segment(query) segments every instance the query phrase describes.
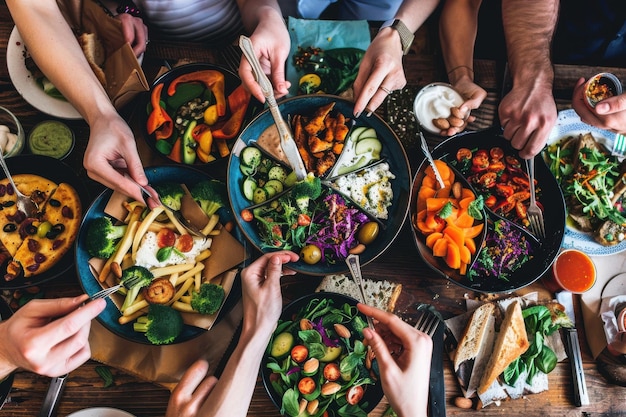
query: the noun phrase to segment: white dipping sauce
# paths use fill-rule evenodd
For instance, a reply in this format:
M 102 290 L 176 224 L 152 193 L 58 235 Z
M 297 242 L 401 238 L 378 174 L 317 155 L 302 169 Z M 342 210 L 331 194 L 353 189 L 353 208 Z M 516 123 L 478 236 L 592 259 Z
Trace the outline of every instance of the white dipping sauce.
M 14 147 L 17 142 L 17 134 L 11 133 L 9 127 L 4 125 L 0 125 L 0 150 L 5 154 L 14 148 Z
M 434 134 L 439 134 L 440 130 L 433 123 L 433 119 L 442 118 L 448 118 L 450 115 L 450 107 L 459 107 L 464 101 L 461 95 L 452 88 L 449 84 L 441 83 L 434 83 L 426 86 L 421 90 L 416 97 L 414 104 L 414 110 L 418 123 L 425 129 Z

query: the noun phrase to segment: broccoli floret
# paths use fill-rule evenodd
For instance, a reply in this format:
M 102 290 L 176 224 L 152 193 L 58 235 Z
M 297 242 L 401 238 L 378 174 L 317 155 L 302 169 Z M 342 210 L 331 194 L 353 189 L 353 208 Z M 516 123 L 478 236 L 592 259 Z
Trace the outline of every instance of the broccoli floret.
M 139 317 L 133 325 L 134 332 L 145 332 L 147 338 L 152 344 L 159 345 L 172 343 L 181 333 L 183 329 L 183 320 L 181 315 L 177 310 L 165 305 L 153 304 L 149 306 L 148 315 Z
M 199 203 L 204 212 L 209 216 L 211 216 L 222 207 L 228 205 L 226 184 L 218 180 L 205 180 L 198 183 L 191 188 L 190 192 L 195 201 Z
M 87 232 L 86 239 L 86 248 L 89 254 L 94 257 L 105 258 L 111 257 L 115 251 L 119 242 L 125 233 L 128 225 L 114 225 L 109 217 L 102 216 L 104 217 L 99 217 L 90 222 Z
M 309 201 L 317 199 L 321 194 L 321 180 L 312 173 L 309 173 L 305 179 L 296 183 L 291 190 L 291 195 L 295 200 L 297 205 L 301 212 L 307 212 L 308 210 Z
M 165 182 L 154 186 L 155 191 L 159 194 L 160 199 L 163 204 L 173 210 L 180 210 L 181 205 L 181 201 L 184 191 L 181 185 L 177 183 L 173 182 Z
M 127 290 L 126 296 L 123 304 L 121 310 L 123 312 L 131 305 L 134 303 L 141 289 L 149 285 L 153 278 L 153 274 L 146 268 L 138 265 L 134 265 L 122 271 L 121 282 Z
M 203 283 L 200 287 L 200 291 L 192 293 L 191 305 L 194 310 L 202 314 L 213 314 L 218 311 L 225 297 L 225 292 L 223 287 L 219 285 L 210 283 Z

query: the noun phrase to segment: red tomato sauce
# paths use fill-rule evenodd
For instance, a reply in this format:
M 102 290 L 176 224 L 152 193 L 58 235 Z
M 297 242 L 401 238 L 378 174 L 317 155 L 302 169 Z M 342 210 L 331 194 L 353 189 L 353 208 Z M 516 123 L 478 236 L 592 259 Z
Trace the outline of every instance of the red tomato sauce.
M 555 278 L 562 288 L 568 291 L 576 293 L 581 293 L 590 289 L 596 281 L 596 272 L 595 267 L 591 259 L 585 254 L 576 250 L 569 250 L 561 253 L 558 257 L 553 268 Z

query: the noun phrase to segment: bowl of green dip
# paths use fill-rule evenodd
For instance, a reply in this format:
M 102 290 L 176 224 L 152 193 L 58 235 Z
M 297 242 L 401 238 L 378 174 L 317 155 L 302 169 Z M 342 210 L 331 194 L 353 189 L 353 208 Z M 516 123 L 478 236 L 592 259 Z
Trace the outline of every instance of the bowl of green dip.
M 64 159 L 73 149 L 75 140 L 73 131 L 64 123 L 56 120 L 47 120 L 39 123 L 33 127 L 29 134 L 28 141 L 28 145 L 31 153 L 53 157 L 59 159 Z

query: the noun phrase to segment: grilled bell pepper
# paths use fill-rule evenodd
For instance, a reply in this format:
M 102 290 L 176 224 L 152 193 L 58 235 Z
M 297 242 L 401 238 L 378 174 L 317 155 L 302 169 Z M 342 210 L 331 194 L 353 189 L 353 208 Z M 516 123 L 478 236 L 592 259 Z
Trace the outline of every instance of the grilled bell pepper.
M 151 98 L 152 111 L 149 116 L 147 122 L 147 130 L 149 134 L 154 133 L 157 140 L 169 138 L 173 132 L 173 121 L 167 112 L 160 106 L 160 98 L 163 87 L 163 83 L 159 83 L 152 91 Z
M 228 103 L 231 113 L 231 117 L 222 125 L 217 129 L 213 130 L 213 137 L 217 139 L 231 139 L 235 137 L 241 128 L 251 97 L 250 93 L 241 84 L 228 96 Z
M 213 70 L 201 70 L 184 74 L 174 79 L 168 86 L 168 95 L 171 96 L 175 94 L 177 86 L 182 83 L 191 82 L 201 82 L 212 91 L 216 101 L 218 116 L 224 116 L 226 113 L 226 103 L 224 91 L 225 81 L 224 76 L 221 72 Z

